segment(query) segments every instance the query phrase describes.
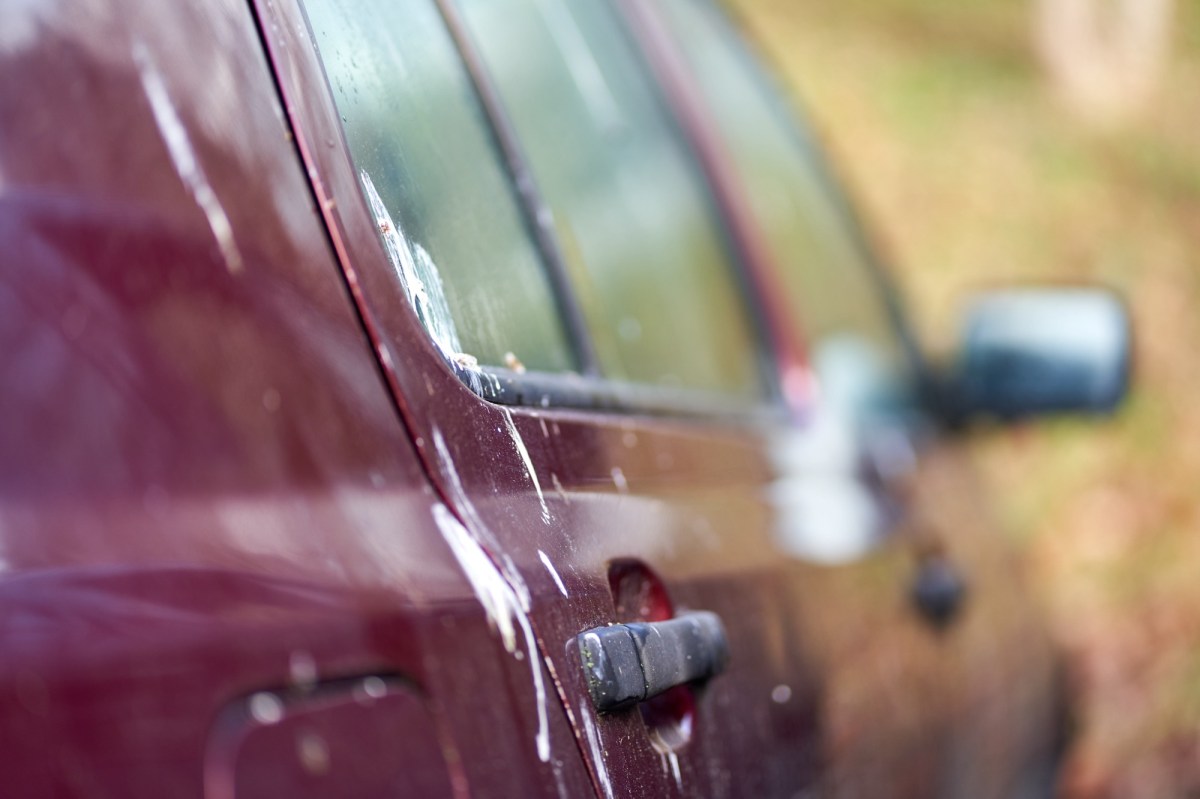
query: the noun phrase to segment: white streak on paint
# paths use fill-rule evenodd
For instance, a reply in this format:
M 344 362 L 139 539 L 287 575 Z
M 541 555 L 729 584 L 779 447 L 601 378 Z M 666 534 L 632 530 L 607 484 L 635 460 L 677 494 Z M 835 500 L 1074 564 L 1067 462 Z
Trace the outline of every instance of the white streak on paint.
M 489 548 L 498 556 L 502 573 L 521 601 L 521 609 L 528 613 L 530 606 L 530 595 L 527 586 L 512 560 L 502 549 L 481 518 L 463 487 L 445 441 L 439 429 L 435 427 L 432 432 L 433 443 L 444 475 L 447 479 L 452 501 L 459 510 L 467 527 L 478 542 Z
M 679 760 L 676 752 L 672 751 L 667 753 L 667 759 L 670 764 L 677 787 L 682 791 L 682 778 Z
M 571 500 L 557 474 L 551 471 L 551 482 L 560 498 L 566 504 L 570 504 Z
M 527 598 L 523 601 L 468 529 L 453 516 L 447 508 L 439 503 L 433 506 L 434 519 L 469 581 L 476 596 L 484 608 L 490 622 L 499 632 L 506 651 L 517 656 L 523 655 L 517 648 L 514 623 L 522 632 L 536 692 L 538 723 L 536 743 L 539 758 L 546 763 L 550 758 L 550 749 L 545 687 L 536 642 L 527 614 Z
M 495 550 L 498 546 L 479 517 L 462 484 L 443 436 L 436 426 L 432 431 L 432 438 L 442 473 L 446 477 L 453 502 L 459 509 L 469 530 L 480 540 Z
M 507 429 L 515 448 L 525 467 L 527 473 L 534 486 L 540 504 L 542 521 L 548 524 L 551 520 L 549 509 L 539 480 L 527 449 L 521 436 L 515 425 L 511 412 L 508 408 L 504 408 L 503 412 Z
M 546 699 L 546 694 L 536 642 L 527 615 L 522 612 L 516 616 L 526 640 L 526 648 L 529 653 L 529 660 L 535 688 L 538 720 L 538 731 L 535 738 L 539 759 L 543 762 L 550 762 L 550 747 Z
M 601 786 L 607 799 L 613 799 L 613 791 L 610 778 L 606 769 L 604 758 L 597 732 L 594 726 L 586 701 L 581 701 L 579 709 L 592 758 Z
M 572 795 L 565 783 L 562 771 L 562 761 L 555 760 L 552 764 L 552 768 L 555 780 L 557 796 L 561 799 L 569 799 Z
M 513 621 L 514 615 L 521 611 L 513 591 L 479 544 L 445 506 L 438 504 L 432 508 L 435 520 L 488 616 L 489 622 L 499 632 L 506 651 L 514 652 L 516 644 L 515 628 Z
M 538 753 L 544 762 L 549 759 L 550 751 L 545 689 L 537 654 L 536 644 L 527 616 L 531 606 L 529 590 L 511 558 L 504 552 L 481 518 L 466 492 L 440 429 L 434 427 L 431 435 L 441 470 L 446 479 L 451 498 L 466 525 L 465 527 L 446 511 L 447 516 L 459 528 L 469 533 L 469 540 L 487 557 L 484 547 L 490 547 L 500 563 L 499 573 L 515 600 L 509 606 L 525 637 L 538 703 L 539 729 L 537 736 Z M 506 645 L 506 649 L 518 657 L 522 654 Z M 494 570 L 496 566 L 487 558 L 488 565 Z
M 150 104 L 155 121 L 176 171 L 205 216 L 229 271 L 236 274 L 243 269 L 243 260 L 234 238 L 230 220 L 212 188 L 200 164 L 185 127 L 171 99 L 158 69 L 144 44 L 137 40 L 133 45 L 132 51 L 144 92 Z
M 568 591 L 556 570 L 545 552 L 539 549 L 538 552 L 539 557 L 545 567 L 552 577 L 558 589 L 563 597 L 569 597 Z
M 611 470 L 611 475 L 613 482 L 619 493 L 625 494 L 628 493 L 628 483 L 622 470 L 618 467 L 613 467 Z

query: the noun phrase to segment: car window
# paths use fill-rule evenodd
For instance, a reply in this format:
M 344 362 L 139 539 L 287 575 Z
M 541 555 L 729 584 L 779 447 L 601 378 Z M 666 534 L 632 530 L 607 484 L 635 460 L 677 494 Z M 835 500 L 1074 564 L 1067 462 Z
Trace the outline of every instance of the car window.
M 906 382 L 908 361 L 872 263 L 843 201 L 826 176 L 819 151 L 769 77 L 712 0 L 660 0 L 659 9 L 694 76 L 746 190 L 752 210 L 779 271 L 790 304 L 807 335 L 813 362 L 825 387 L 855 394 L 855 402 L 864 400 L 863 392 L 889 395 Z
M 747 311 L 712 199 L 633 44 L 609 4 L 585 0 L 566 2 L 463 0 L 457 3 L 524 147 L 537 183 L 551 212 L 569 275 L 591 333 L 602 373 L 609 378 L 748 396 L 762 395 L 764 383 L 753 320 Z
M 505 365 L 515 358 L 529 369 L 560 372 L 576 369 L 576 361 L 545 269 L 519 200 L 496 149 L 488 121 L 457 50 L 432 0 L 406 2 L 401 13 L 387 0 L 324 0 L 307 4 L 306 10 L 365 196 L 375 218 L 399 285 L 446 356 L 463 364 Z

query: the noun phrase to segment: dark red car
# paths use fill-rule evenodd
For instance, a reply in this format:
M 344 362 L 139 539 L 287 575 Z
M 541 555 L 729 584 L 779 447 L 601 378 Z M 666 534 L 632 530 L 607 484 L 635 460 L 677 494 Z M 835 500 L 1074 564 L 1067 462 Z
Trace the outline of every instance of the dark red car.
M 973 419 L 1113 408 L 1124 389 L 1128 340 L 1119 303 L 1083 289 L 992 294 L 969 320 L 960 358 L 938 367 L 925 359 L 811 138 L 728 20 L 709 1 L 222 0 L 200 3 L 8 1 L 0 13 L 0 795 L 13 797 L 734 796 L 1028 796 L 1049 790 L 1067 719 L 1054 651 L 954 442 Z

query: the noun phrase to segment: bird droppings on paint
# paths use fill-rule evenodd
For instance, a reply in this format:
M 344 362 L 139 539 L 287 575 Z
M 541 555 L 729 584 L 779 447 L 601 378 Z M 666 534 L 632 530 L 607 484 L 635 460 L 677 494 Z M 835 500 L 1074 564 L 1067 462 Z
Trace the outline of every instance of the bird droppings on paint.
M 317 666 L 313 657 L 308 651 L 296 650 L 289 655 L 289 677 L 291 684 L 303 690 L 311 690 L 316 686 L 318 678 Z
M 590 713 L 585 701 L 581 701 L 579 709 L 590 751 L 592 762 L 596 770 L 597 776 L 606 799 L 613 799 L 613 790 L 610 777 L 605 766 L 605 757 L 600 745 L 599 737 Z
M 507 430 L 515 449 L 525 468 L 527 474 L 534 487 L 540 506 L 542 522 L 549 524 L 551 520 L 551 515 L 537 474 L 523 439 L 515 424 L 511 411 L 504 407 L 503 413 Z
M 459 368 L 474 393 L 483 397 L 485 386 L 494 396 L 500 392 L 499 379 L 482 371 L 475 356 L 463 351 L 438 268 L 430 255 L 421 244 L 408 238 L 392 217 L 366 170 L 359 170 L 360 181 L 374 217 L 389 260 L 410 304 L 444 358 Z M 432 386 L 426 381 L 427 389 L 432 394 Z
M 678 754 L 674 751 L 666 753 L 666 757 L 670 765 L 675 783 L 680 792 L 683 790 L 681 769 Z
M 388 691 L 386 682 L 378 676 L 370 676 L 365 678 L 354 687 L 353 695 L 358 704 L 368 705 L 386 696 Z
M 554 487 L 557 494 L 564 503 L 569 505 L 571 502 L 570 498 L 557 474 L 552 472 L 551 475 L 551 482 Z
M 563 597 L 569 597 L 569 594 L 560 576 L 545 552 L 539 549 L 538 552 L 539 557 L 545 567 L 550 574 Z
M 374 217 L 388 257 L 410 304 L 443 354 L 449 359 L 462 350 L 437 267 L 424 248 L 415 242 L 410 242 L 392 218 L 368 173 L 360 169 L 359 178 Z
M 610 472 L 614 485 L 619 493 L 624 494 L 628 494 L 628 483 L 622 470 L 618 467 L 613 467 Z
M 519 660 L 525 660 L 525 654 L 517 648 L 516 634 L 518 627 L 522 634 L 535 687 L 538 721 L 536 744 L 539 758 L 544 762 L 549 761 L 550 753 L 546 692 L 537 651 L 537 646 L 528 617 L 528 594 L 521 596 L 505 578 L 479 542 L 457 518 L 441 503 L 433 505 L 434 520 L 471 585 L 493 628 L 498 631 L 505 649 Z
M 537 701 L 539 728 L 536 738 L 538 754 L 543 762 L 549 761 L 550 749 L 545 687 L 537 652 L 537 647 L 527 615 L 531 606 L 529 590 L 511 558 L 502 549 L 492 533 L 482 520 L 466 492 L 441 431 L 434 426 L 431 435 L 440 470 L 444 476 L 450 498 L 462 516 L 462 524 L 441 504 L 435 505 L 435 514 L 445 521 L 446 527 L 439 526 L 448 542 L 454 536 L 463 546 L 464 555 L 475 549 L 484 560 L 490 572 L 483 570 L 482 563 L 476 573 L 481 576 L 494 573 L 508 590 L 501 594 L 505 600 L 502 609 L 509 611 L 508 620 L 509 639 L 505 639 L 499 619 L 492 616 L 487 604 L 481 601 L 491 621 L 501 633 L 507 651 L 517 657 L 512 622 L 514 617 L 525 638 Z M 485 547 L 490 548 L 496 563 L 489 558 Z M 451 547 L 457 559 L 458 551 Z M 469 554 L 477 562 L 479 558 Z
M 297 755 L 302 766 L 308 773 L 317 776 L 322 776 L 328 773 L 331 765 L 328 746 L 323 737 L 311 731 L 306 731 L 297 738 Z
M 517 374 L 525 374 L 526 368 L 524 365 L 514 353 L 510 352 L 505 352 L 504 359 L 505 366 Z
M 257 722 L 264 725 L 272 725 L 280 722 L 284 715 L 284 707 L 282 701 L 274 694 L 267 692 L 259 692 L 250 697 L 249 704 L 249 714 Z

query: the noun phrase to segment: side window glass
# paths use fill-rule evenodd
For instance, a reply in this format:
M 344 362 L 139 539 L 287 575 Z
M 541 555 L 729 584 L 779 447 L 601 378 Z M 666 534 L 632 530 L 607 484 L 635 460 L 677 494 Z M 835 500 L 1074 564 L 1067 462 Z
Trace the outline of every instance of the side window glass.
M 692 72 L 731 155 L 770 250 L 780 270 L 788 300 L 808 334 L 814 364 L 824 383 L 843 402 L 855 404 L 877 400 L 891 401 L 908 387 L 908 362 L 877 279 L 841 199 L 827 181 L 814 146 L 771 81 L 725 17 L 711 0 L 660 0 L 659 8 Z
M 585 0 L 546 3 L 539 0 L 459 0 L 459 6 L 526 152 L 536 181 L 552 213 L 569 274 L 593 338 L 602 373 L 612 379 L 703 390 L 750 397 L 761 396 L 764 386 L 754 325 L 744 303 L 716 212 L 704 185 L 633 44 L 608 3 Z
M 546 272 L 465 67 L 432 0 L 404 2 L 402 12 L 386 0 L 324 0 L 308 4 L 306 9 L 365 196 L 373 212 L 399 284 L 445 356 L 464 364 L 504 365 L 510 352 L 530 370 L 574 371 L 576 364 Z

